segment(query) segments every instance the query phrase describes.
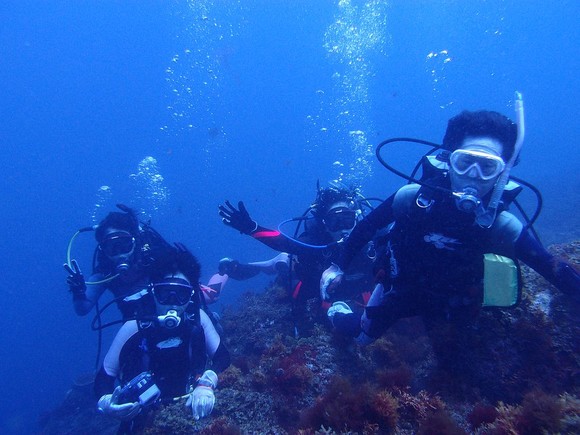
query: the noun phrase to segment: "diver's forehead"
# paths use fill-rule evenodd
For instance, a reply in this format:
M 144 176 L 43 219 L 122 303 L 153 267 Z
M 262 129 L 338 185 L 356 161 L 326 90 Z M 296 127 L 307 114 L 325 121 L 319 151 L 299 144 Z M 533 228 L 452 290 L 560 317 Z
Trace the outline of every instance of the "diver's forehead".
M 489 137 L 481 136 L 476 137 L 467 137 L 463 142 L 460 148 L 462 149 L 474 151 L 479 151 L 487 153 L 498 156 L 502 156 L 503 146 L 498 140 Z
M 168 279 L 175 278 L 183 280 L 187 282 L 189 282 L 189 281 L 185 275 L 181 272 L 176 272 L 172 273 L 169 273 L 164 276 L 165 279 Z

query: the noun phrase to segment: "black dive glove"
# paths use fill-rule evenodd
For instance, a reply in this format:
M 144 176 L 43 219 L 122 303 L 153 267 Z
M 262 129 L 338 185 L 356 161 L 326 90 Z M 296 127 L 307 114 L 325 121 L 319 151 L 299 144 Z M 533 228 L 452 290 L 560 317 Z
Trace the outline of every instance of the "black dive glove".
M 73 295 L 73 297 L 81 297 L 85 295 L 86 289 L 86 285 L 84 277 L 80 269 L 76 260 L 71 260 L 71 265 L 65 263 L 64 266 L 65 271 L 70 274 L 67 278 L 67 282 L 69 286 L 69 289 Z
M 239 233 L 250 235 L 258 228 L 258 224 L 252 220 L 242 201 L 238 203 L 239 210 L 232 206 L 230 202 L 226 200 L 225 205 L 219 205 L 219 214 L 222 218 L 222 222 L 227 225 L 241 232 Z

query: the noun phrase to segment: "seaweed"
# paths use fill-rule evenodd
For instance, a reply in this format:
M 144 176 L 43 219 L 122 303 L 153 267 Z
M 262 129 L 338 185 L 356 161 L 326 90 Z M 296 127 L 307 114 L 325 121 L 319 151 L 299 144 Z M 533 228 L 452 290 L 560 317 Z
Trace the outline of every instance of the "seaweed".
M 524 298 L 519 306 L 509 310 L 485 309 L 471 327 L 458 329 L 446 323 L 427 331 L 418 318 L 400 320 L 383 337 L 371 346 L 361 347 L 331 331 L 327 323 L 316 321 L 310 325 L 310 336 L 296 339 L 288 296 L 276 284 L 260 293 L 246 293 L 235 307 L 227 307 L 220 316 L 225 332 L 223 339 L 232 356 L 232 366 L 220 374 L 214 411 L 210 417 L 195 422 L 182 402 L 160 407 L 152 413 L 152 423 L 146 433 L 269 433 L 273 434 L 374 433 L 464 433 L 489 434 L 580 433 L 580 330 L 577 308 L 568 296 L 560 294 L 535 272 L 524 266 Z M 114 433 L 119 424 L 96 413 L 96 402 L 89 388 L 75 387 L 56 409 L 41 418 L 42 433 L 51 434 L 92 432 L 103 434 Z M 578 265 L 580 241 L 549 248 Z M 313 300 L 307 304 L 307 319 L 319 319 L 313 311 L 318 304 Z

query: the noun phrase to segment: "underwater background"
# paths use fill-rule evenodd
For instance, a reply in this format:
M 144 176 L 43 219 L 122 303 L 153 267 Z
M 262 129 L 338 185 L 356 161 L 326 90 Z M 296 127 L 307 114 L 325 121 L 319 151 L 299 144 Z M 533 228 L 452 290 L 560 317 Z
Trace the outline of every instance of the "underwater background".
M 301 215 L 314 198 L 317 180 L 323 184 L 334 179 L 360 184 L 364 195 L 385 198 L 405 182 L 383 169 L 374 158 L 374 147 L 384 139 L 402 135 L 440 142 L 448 119 L 463 110 L 490 109 L 513 117 L 513 91 L 523 92 L 526 115 L 526 137 L 520 163 L 512 173 L 540 187 L 544 198 L 543 212 L 536 226 L 545 244 L 568 242 L 579 238 L 579 125 L 577 117 L 580 94 L 578 52 L 580 4 L 575 0 L 547 1 L 457 0 L 333 1 L 50 1 L 4 0 L 0 5 L 0 154 L 2 211 L 0 269 L 4 275 L 1 286 L 0 344 L 1 356 L 0 433 L 37 433 L 39 416 L 58 406 L 76 378 L 94 369 L 97 337 L 90 329 L 91 318 L 75 316 L 62 267 L 70 238 L 77 229 L 97 223 L 120 202 L 138 208 L 168 240 L 184 242 L 201 260 L 204 280 L 215 272 L 219 258 L 227 256 L 250 262 L 271 257 L 274 252 L 221 224 L 216 207 L 226 199 L 244 201 L 254 220 L 273 228 L 282 220 Z M 393 150 L 389 161 L 408 172 L 425 149 L 411 145 Z M 91 234 L 79 236 L 72 249 L 84 272 L 89 273 L 94 242 Z M 220 303 L 237 304 L 240 292 L 265 286 L 257 282 L 228 283 Z M 105 334 L 104 352 L 115 328 Z

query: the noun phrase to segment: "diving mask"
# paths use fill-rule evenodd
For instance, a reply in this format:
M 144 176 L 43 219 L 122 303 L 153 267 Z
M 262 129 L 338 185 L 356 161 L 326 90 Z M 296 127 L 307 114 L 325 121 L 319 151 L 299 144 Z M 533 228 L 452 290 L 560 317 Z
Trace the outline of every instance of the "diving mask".
M 505 163 L 501 157 L 491 154 L 475 150 L 457 149 L 450 155 L 450 165 L 454 172 L 460 175 L 465 175 L 473 168 L 481 180 L 488 181 L 500 175 L 505 168 Z
M 191 300 L 194 289 L 186 279 L 181 278 L 174 276 L 166 277 L 166 281 L 153 283 L 150 285 L 156 302 L 158 316 L 157 319 L 160 325 L 166 328 L 171 329 L 180 325 L 185 308 Z
M 189 284 L 178 282 L 161 282 L 152 284 L 153 293 L 158 303 L 162 305 L 182 306 L 187 304 L 190 300 L 193 293 L 193 287 Z
M 116 232 L 110 234 L 99 243 L 99 248 L 108 258 L 114 258 L 124 256 L 129 256 L 132 254 L 135 247 L 135 239 L 129 232 Z
M 357 212 L 345 207 L 341 207 L 330 210 L 325 217 L 323 221 L 329 232 L 345 231 L 349 231 L 353 229 L 356 224 Z

